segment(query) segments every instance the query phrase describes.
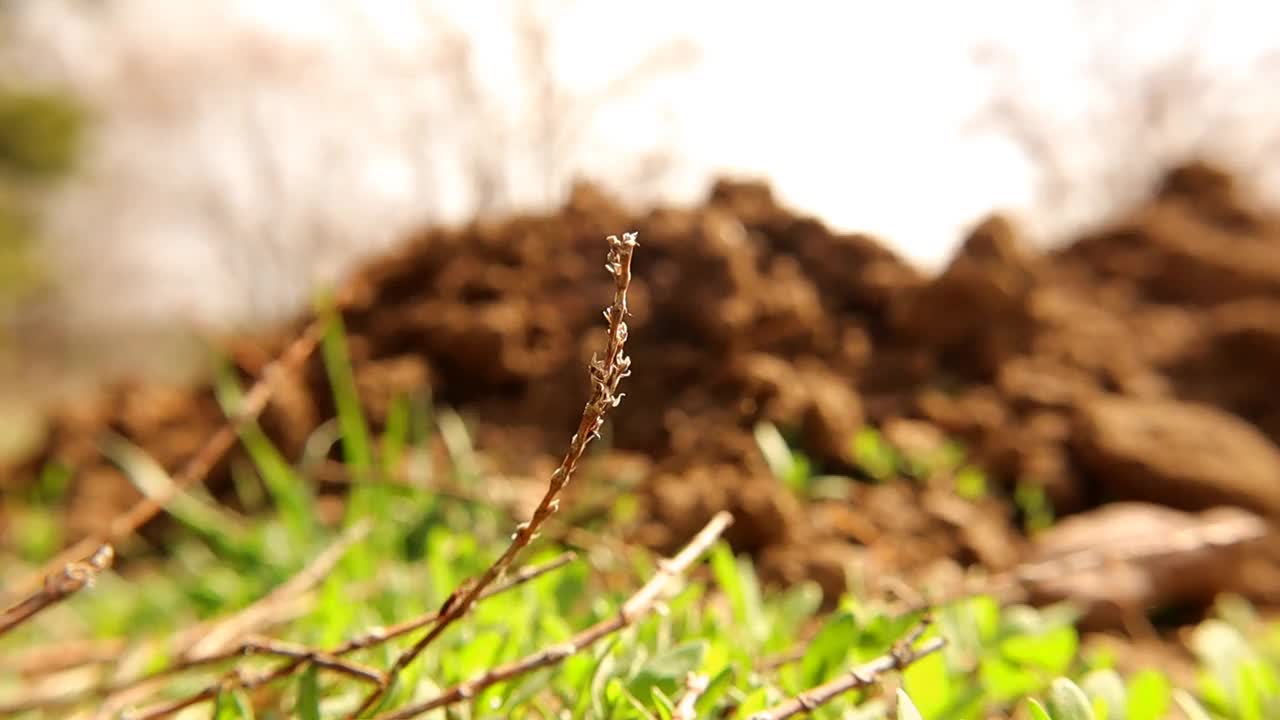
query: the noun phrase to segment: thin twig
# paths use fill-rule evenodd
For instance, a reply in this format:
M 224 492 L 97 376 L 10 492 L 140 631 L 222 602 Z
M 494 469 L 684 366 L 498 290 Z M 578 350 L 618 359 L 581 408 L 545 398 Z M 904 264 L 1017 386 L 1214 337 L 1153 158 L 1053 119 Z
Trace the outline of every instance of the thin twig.
M 854 668 L 835 679 L 804 692 L 769 709 L 753 714 L 749 720 L 781 720 L 808 713 L 845 693 L 875 685 L 885 673 L 902 670 L 919 660 L 942 649 L 945 644 L 944 638 L 934 638 L 918 648 L 914 646 L 927 628 L 930 621 L 926 618 L 901 640 L 888 653 Z
M 398 658 L 388 672 L 389 678 L 394 678 L 410 664 L 453 623 L 468 613 L 485 588 L 501 578 L 521 551 L 531 543 L 546 520 L 558 510 L 560 494 L 571 478 L 589 443 L 597 437 L 609 408 L 617 406 L 623 397 L 618 391 L 621 381 L 630 374 L 630 359 L 623 353 L 628 334 L 626 319 L 629 314 L 627 299 L 631 278 L 631 260 L 636 244 L 636 233 L 624 233 L 622 237 L 610 236 L 606 267 L 614 278 L 615 290 L 612 304 L 604 313 L 609 326 L 607 347 L 603 359 L 593 357 L 590 367 L 591 385 L 590 398 L 584 408 L 578 428 L 558 469 L 552 474 L 546 492 L 529 520 L 518 525 L 508 548 L 479 578 L 468 581 L 451 593 L 440 610 L 440 618 L 422 638 Z M 385 689 L 379 689 L 369 695 L 349 717 L 353 720 L 374 706 L 383 696 Z
M 298 644 L 275 639 L 254 637 L 244 640 L 238 647 L 238 656 L 269 655 L 286 658 L 300 662 L 309 662 L 323 669 L 327 669 L 375 684 L 380 684 L 385 681 L 383 674 L 380 670 L 352 661 L 344 660 L 329 652 L 320 651 Z
M 300 367 L 316 347 L 323 333 L 323 322 L 317 320 L 309 324 L 278 358 L 264 369 L 259 379 L 244 397 L 242 405 L 173 477 L 173 485 L 156 498 L 145 498 L 114 519 L 106 533 L 88 536 L 60 553 L 39 572 L 18 583 L 15 592 L 19 594 L 31 594 L 41 582 L 40 578 L 61 572 L 57 568 L 72 562 L 74 558 L 86 556 L 102 545 L 117 545 L 161 512 L 176 492 L 202 482 L 220 459 L 234 444 L 241 429 L 259 416 L 271 398 L 277 378 Z
M 9 672 L 26 679 L 31 679 L 88 665 L 117 661 L 126 645 L 122 639 L 114 638 L 99 640 L 72 640 L 32 647 L 0 658 L 0 672 Z M 0 716 L 5 715 L 0 709 Z
M 272 675 L 272 679 L 289 674 L 307 663 L 375 685 L 385 682 L 385 675 L 378 669 L 358 662 L 342 659 L 332 653 L 281 640 L 256 636 L 244 639 L 231 650 L 182 662 L 143 677 L 116 689 L 108 700 L 102 704 L 97 717 L 110 717 L 115 710 L 128 704 L 130 697 L 143 693 L 167 677 L 232 659 L 256 656 L 273 656 L 290 661 L 270 672 L 274 673 L 283 668 L 288 668 L 288 672 Z M 161 717 L 202 701 L 214 699 L 220 691 L 234 687 L 240 687 L 245 677 L 237 668 L 223 674 L 222 679 L 190 696 L 147 710 L 144 717 Z M 124 713 L 129 717 L 140 717 L 131 713 Z
M 491 686 L 537 670 L 555 665 L 606 637 L 634 623 L 652 611 L 658 597 L 672 581 L 681 575 L 714 544 L 734 519 L 728 512 L 720 512 L 673 558 L 660 562 L 654 576 L 624 603 L 617 615 L 589 627 L 562 644 L 543 650 L 519 660 L 490 669 L 442 693 L 431 700 L 404 708 L 395 712 L 378 716 L 377 720 L 406 720 L 438 708 L 472 699 Z
M 113 545 L 103 544 L 82 560 L 69 562 L 58 572 L 47 576 L 41 589 L 5 610 L 0 616 L 0 635 L 7 633 L 46 609 L 64 600 L 92 583 L 98 575 L 111 567 L 115 554 Z
M 686 677 L 684 693 L 676 705 L 672 713 L 672 720 L 696 720 L 697 716 L 696 705 L 698 701 L 708 689 L 710 680 L 707 675 L 690 672 Z
M 326 658 L 337 658 L 384 643 L 428 624 L 438 618 L 438 613 L 433 612 L 388 628 L 371 631 L 326 651 L 311 651 L 311 655 L 295 655 L 290 661 L 262 674 L 249 676 L 234 671 L 225 675 L 218 681 L 189 696 L 130 715 L 135 720 L 157 720 L 204 701 L 212 700 L 223 690 L 234 687 L 251 690 L 292 674 L 308 662 Z M 517 587 L 562 567 L 576 559 L 576 553 L 566 552 L 545 563 L 520 569 L 500 584 L 490 587 L 479 600 L 484 600 Z M 134 682 L 151 681 L 161 674 L 168 675 L 177 671 L 235 658 L 239 654 L 238 649 L 165 670 Z

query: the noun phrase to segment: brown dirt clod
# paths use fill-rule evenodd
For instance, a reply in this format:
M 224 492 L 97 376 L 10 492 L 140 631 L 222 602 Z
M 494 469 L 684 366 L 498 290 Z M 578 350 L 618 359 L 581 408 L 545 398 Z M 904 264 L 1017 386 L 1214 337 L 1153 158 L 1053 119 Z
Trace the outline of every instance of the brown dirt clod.
M 991 566 L 1015 565 L 1031 551 L 1007 502 L 940 502 L 925 483 L 850 484 L 847 499 L 802 503 L 770 473 L 751 432 L 758 420 L 769 420 L 790 434 L 822 473 L 858 474 L 850 449 L 852 435 L 866 424 L 895 429 L 885 436 L 905 446 L 958 438 L 998 491 L 1026 481 L 1044 487 L 1059 514 L 1087 511 L 1105 500 L 1129 498 L 1196 510 L 1225 502 L 1280 516 L 1280 220 L 1243 204 L 1226 177 L 1203 165 L 1171 172 L 1159 194 L 1100 230 L 1050 253 L 1026 248 L 1015 225 L 997 216 L 978 225 L 942 274 L 928 279 L 867 235 L 841 235 L 781 207 L 763 184 L 721 181 L 701 207 L 633 213 L 589 185 L 578 186 L 560 212 L 423 232 L 359 272 L 340 297 L 360 394 L 377 428 L 396 394 L 429 387 L 435 402 L 455 407 L 476 424 L 477 438 L 518 476 L 559 451 L 581 408 L 584 366 L 600 343 L 600 309 L 612 290 L 599 266 L 603 236 L 638 229 L 629 349 L 635 370 L 607 430 L 612 449 L 652 463 L 638 490 L 644 509 L 633 539 L 668 550 L 723 508 L 735 513 L 728 540 L 761 558 L 765 576 L 781 583 L 811 577 L 831 592 L 867 569 L 910 576 L 944 561 Z M 75 532 L 87 532 L 135 500 L 129 484 L 95 451 L 94 438 L 105 427 L 124 434 L 173 470 L 222 419 L 210 389 L 168 390 L 137 383 L 109 390 L 103 402 L 56 410 L 43 448 L 0 474 L 5 489 L 28 484 L 44 463 L 58 459 L 77 470 L 67 511 Z M 272 402 L 263 424 L 290 457 L 297 457 L 307 437 L 334 409 L 322 362 L 315 358 Z M 254 339 L 257 355 L 279 351 L 290 335 Z M 210 481 L 214 490 L 228 485 L 226 462 Z M 236 359 L 247 374 L 255 363 Z

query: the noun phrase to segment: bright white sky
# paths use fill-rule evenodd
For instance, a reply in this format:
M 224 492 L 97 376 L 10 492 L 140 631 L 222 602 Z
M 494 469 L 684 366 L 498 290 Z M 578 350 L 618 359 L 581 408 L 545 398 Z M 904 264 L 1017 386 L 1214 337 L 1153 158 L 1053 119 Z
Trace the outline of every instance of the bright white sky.
M 680 74 L 660 76 L 627 99 L 605 107 L 558 158 L 632 201 L 698 202 L 719 173 L 767 178 L 784 202 L 841 230 L 871 232 L 927 270 L 942 267 L 969 227 L 993 210 L 1010 211 L 1025 222 L 1038 244 L 1055 240 L 1135 199 L 1158 165 L 1183 148 L 1208 114 L 1225 111 L 1235 122 L 1223 134 L 1247 160 L 1267 141 L 1280 151 L 1280 74 L 1258 74 L 1256 58 L 1279 45 L 1280 3 L 1216 0 L 973 0 L 963 3 L 806 0 L 764 4 L 723 0 L 591 0 L 554 15 L 555 66 L 560 86 L 586 94 L 607 84 L 665 41 L 686 37 L 699 47 L 702 60 Z M 83 177 L 63 194 L 47 228 L 86 301 L 76 314 L 88 328 L 183 314 L 208 323 L 292 310 L 315 277 L 332 278 L 362 254 L 388 246 L 422 223 L 465 221 L 474 209 L 469 173 L 479 148 L 498 147 L 498 130 L 441 107 L 433 16 L 463 28 L 474 41 L 474 67 L 486 98 L 518 143 L 501 151 L 513 206 L 546 205 L 545 187 L 530 181 L 538 148 L 525 127 L 532 91 L 512 43 L 512 0 L 114 0 L 95 6 L 70 0 L 26 0 L 28 76 L 54 75 L 94 99 L 96 151 Z M 997 83 L 974 59 L 978 47 L 995 47 L 1012 57 L 1019 75 L 1017 97 L 1034 115 L 1035 133 L 1053 145 L 1061 195 L 1051 204 L 1038 180 L 1043 167 L 1001 132 L 978 132 L 971 122 Z M 1190 129 L 1143 132 L 1135 93 L 1145 76 L 1190 46 L 1220 92 L 1186 113 Z M 623 177 L 623 168 L 657 144 L 680 169 L 650 197 Z M 1280 163 L 1261 163 L 1255 172 L 1270 174 L 1280 190 Z
M 1192 145 L 1208 116 L 1224 113 L 1230 122 L 1211 137 L 1249 167 L 1259 188 L 1280 199 L 1280 118 L 1280 61 L 1260 74 L 1257 57 L 1280 46 L 1280 3 L 1227 0 L 974 0 L 968 2 L 797 0 L 775 3 L 717 0 L 586 0 L 555 20 L 555 63 L 561 86 L 586 92 L 603 86 L 665 41 L 684 37 L 701 47 L 701 62 L 678 76 L 661 77 L 625 102 L 605 107 L 558 158 L 632 201 L 698 202 L 714 176 L 726 173 L 767 178 L 784 202 L 840 230 L 871 232 L 926 270 L 943 266 L 967 229 L 992 210 L 1013 211 L 1031 230 L 1034 243 L 1055 241 L 1137 199 L 1158 166 Z M 163 368 L 180 362 L 143 345 L 191 327 L 240 327 L 296 313 L 316 279 L 334 280 L 365 255 L 393 245 L 422 223 L 458 222 L 472 216 L 476 162 L 487 149 L 504 164 L 507 206 L 546 205 L 545 187 L 531 181 L 540 147 L 528 141 L 530 88 L 512 47 L 511 0 L 0 0 L 24 11 L 12 40 L 0 45 L 0 65 L 33 82 L 64 83 L 87 99 L 95 114 L 91 145 L 77 177 L 57 190 L 45 219 L 46 246 L 69 291 L 46 313 L 92 364 L 136 368 L 142 357 Z M 996 84 L 973 60 L 976 48 L 994 46 L 1014 60 L 1018 101 L 1031 111 L 1033 132 L 1053 146 L 1057 195 L 1045 191 L 1042 165 L 998 131 L 980 134 L 969 124 Z M 423 7 L 466 29 L 475 44 L 475 69 L 498 125 L 441 106 L 449 83 L 432 59 L 434 29 Z M 1187 46 L 1206 68 L 1214 91 L 1178 111 L 1180 126 L 1147 132 L 1135 91 Z M 659 146 L 680 169 L 655 190 L 638 188 L 623 175 L 638 154 Z
M 699 196 L 709 176 L 720 170 L 768 177 L 789 204 L 816 214 L 839 229 L 877 232 L 918 263 L 933 268 L 944 262 L 965 228 L 995 208 L 1030 213 L 1035 203 L 1033 165 L 1004 137 L 966 132 L 965 124 L 984 100 L 990 78 L 973 63 L 974 47 L 992 41 L 1018 54 L 1019 67 L 1034 80 L 1032 103 L 1068 126 L 1063 142 L 1088 142 L 1087 131 L 1069 125 L 1088 103 L 1091 83 L 1079 71 L 1092 39 L 1081 18 L 1109 16 L 1129 47 L 1110 50 L 1134 66 L 1157 62 L 1191 36 L 1203 42 L 1203 56 L 1229 70 L 1241 67 L 1277 41 L 1268 35 L 1280 24 L 1280 4 L 1217 1 L 1213 26 L 1204 22 L 1206 2 L 1126 2 L 981 0 L 963 3 L 801 0 L 785 3 L 662 0 L 651 2 L 596 1 L 570 14 L 561 26 L 563 81 L 597 87 L 667 36 L 693 36 L 704 51 L 703 62 L 692 75 L 659 85 L 653 97 L 675 109 L 679 138 L 673 148 L 688 174 L 668 195 L 683 202 Z M 243 11 L 286 32 L 330 39 L 344 32 L 341 19 L 331 24 L 307 1 L 243 4 Z M 480 33 L 489 27 L 489 68 L 498 82 L 513 69 L 502 41 L 505 3 L 436 3 Z M 605 149 L 579 161 L 591 172 L 604 175 L 635 139 L 652 137 L 652 123 L 627 121 L 646 112 L 612 112 L 596 131 L 608 139 Z M 368 2 L 368 14 L 390 42 L 412 52 L 419 42 L 413 11 L 416 0 Z M 1106 211 L 1083 192 L 1072 222 Z M 1089 149 L 1081 148 L 1080 183 L 1089 183 Z M 1060 229 L 1046 220 L 1047 233 Z

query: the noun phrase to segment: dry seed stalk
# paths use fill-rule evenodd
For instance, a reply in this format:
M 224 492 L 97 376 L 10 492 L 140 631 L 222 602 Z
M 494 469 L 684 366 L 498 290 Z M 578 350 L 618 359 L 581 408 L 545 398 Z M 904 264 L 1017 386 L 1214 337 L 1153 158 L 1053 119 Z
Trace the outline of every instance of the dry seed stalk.
M 508 548 L 481 576 L 465 583 L 450 594 L 440 610 L 440 617 L 425 635 L 397 659 L 386 675 L 392 680 L 451 625 L 470 611 L 475 602 L 489 585 L 501 579 L 520 552 L 532 542 L 543 525 L 559 508 L 559 496 L 570 480 L 589 443 L 598 436 L 608 410 L 620 403 L 622 396 L 618 391 L 621 381 L 630 374 L 630 359 L 623 353 L 629 330 L 625 321 L 629 314 L 627 295 L 631 280 L 631 261 L 636 244 L 636 233 L 624 233 L 622 237 L 610 236 L 606 267 L 614 279 L 615 291 L 612 304 L 604 313 L 608 326 L 608 342 L 603 358 L 593 357 L 589 368 L 591 383 L 590 397 L 584 408 L 578 428 L 560 465 L 551 477 L 546 492 L 529 520 L 518 525 Z M 375 705 L 387 691 L 385 685 L 371 693 L 350 717 L 354 719 Z

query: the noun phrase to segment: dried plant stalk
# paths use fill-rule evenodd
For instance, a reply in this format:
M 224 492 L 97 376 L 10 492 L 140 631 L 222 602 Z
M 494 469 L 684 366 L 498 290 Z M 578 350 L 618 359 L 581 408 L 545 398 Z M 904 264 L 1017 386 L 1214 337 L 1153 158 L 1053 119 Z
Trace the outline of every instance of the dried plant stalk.
M 440 617 L 423 637 L 397 659 L 388 672 L 388 678 L 394 678 L 417 657 L 452 624 L 468 613 L 485 589 L 504 575 L 520 552 L 531 543 L 544 523 L 559 509 L 559 496 L 570 480 L 589 443 L 598 436 L 608 410 L 620 403 L 622 396 L 618 391 L 621 381 L 630 374 L 630 359 L 623 353 L 628 334 L 626 319 L 629 314 L 627 299 L 631 278 L 631 260 L 636 245 L 636 233 L 624 233 L 622 237 L 610 236 L 606 267 L 614 278 L 615 290 L 612 304 L 604 313 L 608 326 L 608 342 L 603 358 L 593 357 L 590 367 L 591 391 L 577 430 L 561 463 L 550 479 L 548 488 L 529 520 L 518 525 L 508 548 L 483 574 L 465 583 L 450 594 L 440 610 Z M 358 717 L 374 706 L 386 691 L 380 688 L 368 696 L 350 718 Z
M 720 512 L 673 558 L 660 562 L 657 572 L 645 585 L 625 602 L 617 615 L 589 627 L 563 643 L 510 663 L 493 668 L 444 692 L 433 699 L 391 713 L 378 716 L 375 720 L 406 720 L 436 709 L 468 700 L 494 685 L 561 662 L 606 637 L 634 623 L 652 611 L 659 596 L 673 580 L 681 575 L 716 542 L 733 520 L 728 512 Z

